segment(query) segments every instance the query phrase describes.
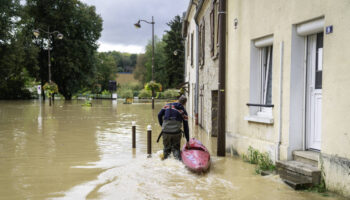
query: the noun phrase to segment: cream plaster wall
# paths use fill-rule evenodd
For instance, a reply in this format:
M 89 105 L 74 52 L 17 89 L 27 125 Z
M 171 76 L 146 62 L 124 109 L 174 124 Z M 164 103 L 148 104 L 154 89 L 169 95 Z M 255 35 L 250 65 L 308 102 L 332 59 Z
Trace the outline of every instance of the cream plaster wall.
M 350 0 L 295 0 L 291 1 L 285 0 L 227 0 L 227 70 L 226 79 L 227 83 L 226 94 L 226 114 L 227 148 L 231 148 L 240 153 L 245 153 L 249 145 L 262 151 L 268 151 L 274 160 L 278 138 L 279 111 L 280 79 L 280 43 L 284 42 L 283 65 L 282 130 L 282 142 L 280 152 L 280 160 L 290 159 L 290 134 L 304 134 L 302 133 L 290 133 L 290 115 L 292 111 L 290 107 L 291 58 L 292 29 L 293 25 L 324 16 L 326 26 L 333 25 L 333 33 L 324 35 L 323 85 L 322 106 L 322 138 L 321 153 L 329 157 L 324 165 L 327 187 L 332 190 L 341 191 L 345 196 L 350 196 L 349 187 L 350 183 L 349 179 L 341 179 L 342 175 L 350 173 L 350 167 L 342 167 L 342 163 L 349 163 L 350 155 L 350 92 L 349 88 L 350 82 L 350 36 Z M 251 40 L 272 34 L 274 38 L 273 46 L 272 97 L 274 124 L 269 125 L 245 121 L 244 117 L 249 115 L 249 109 L 246 105 L 249 101 L 250 57 Z M 236 30 L 234 26 L 234 18 L 238 18 L 238 26 Z M 336 162 L 333 158 L 338 158 L 345 162 Z
M 194 5 L 190 8 L 190 12 L 188 16 L 188 22 L 189 20 L 187 35 L 185 43 L 185 47 L 187 51 L 187 44 L 188 40 L 190 41 L 189 46 L 189 50 L 186 54 L 186 70 L 185 82 L 189 82 L 189 93 L 188 100 L 186 105 L 186 109 L 188 113 L 188 115 L 193 119 L 195 115 L 194 111 L 195 105 L 194 107 L 195 97 L 195 88 L 194 86 L 196 82 L 197 52 L 197 42 L 196 27 L 196 23 L 194 19 L 194 17 L 196 10 Z M 191 47 L 191 36 L 192 32 L 194 37 L 193 42 L 193 63 L 191 66 L 191 55 L 190 51 Z

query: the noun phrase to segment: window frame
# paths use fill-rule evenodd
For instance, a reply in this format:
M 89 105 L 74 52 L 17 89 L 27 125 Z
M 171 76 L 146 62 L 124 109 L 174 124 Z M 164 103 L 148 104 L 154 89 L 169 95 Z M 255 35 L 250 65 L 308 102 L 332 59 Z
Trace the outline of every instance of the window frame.
M 201 67 L 202 69 L 205 63 L 205 24 L 204 17 L 203 17 L 199 26 L 199 63 Z
M 211 39 L 210 50 L 212 58 L 214 56 L 215 46 L 215 40 L 214 42 L 215 36 L 215 30 L 214 32 L 215 24 L 214 9 L 214 4 L 213 7 L 210 13 L 210 31 L 211 29 L 210 34 Z
M 193 62 L 194 58 L 193 53 L 193 49 L 194 43 L 193 45 L 194 39 L 194 34 L 192 31 L 191 36 L 191 63 L 190 61 L 192 68 L 193 66 Z
M 260 82 L 260 92 L 259 90 L 260 101 L 259 103 L 263 105 L 272 105 L 272 74 L 273 64 L 272 60 L 273 50 L 273 45 L 269 45 L 271 46 L 261 47 L 259 49 L 259 58 L 260 64 L 259 68 Z M 259 107 L 259 111 L 257 113 L 258 116 L 272 116 L 272 107 Z M 268 102 L 268 96 L 270 93 L 270 102 Z
M 273 81 L 273 35 L 262 37 L 251 41 L 250 70 L 250 95 L 249 100 L 251 102 L 246 104 L 249 106 L 249 116 L 244 118 L 246 119 L 244 120 L 256 122 L 260 123 L 273 124 L 273 116 L 272 109 L 274 105 L 272 104 L 273 100 L 273 89 L 272 85 Z

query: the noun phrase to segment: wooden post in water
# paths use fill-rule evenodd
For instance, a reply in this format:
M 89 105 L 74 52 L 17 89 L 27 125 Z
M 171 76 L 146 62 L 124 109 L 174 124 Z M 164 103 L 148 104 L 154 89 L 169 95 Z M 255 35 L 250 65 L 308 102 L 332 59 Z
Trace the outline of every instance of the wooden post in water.
M 150 157 L 151 154 L 152 148 L 151 139 L 152 141 L 152 130 L 151 125 L 148 125 L 147 128 L 147 153 Z
M 132 121 L 132 148 L 136 148 L 136 122 L 134 121 Z

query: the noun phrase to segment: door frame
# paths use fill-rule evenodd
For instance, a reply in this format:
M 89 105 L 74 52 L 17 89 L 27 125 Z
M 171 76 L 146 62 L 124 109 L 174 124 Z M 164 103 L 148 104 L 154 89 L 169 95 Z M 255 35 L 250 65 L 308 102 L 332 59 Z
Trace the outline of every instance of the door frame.
M 307 40 L 306 36 L 312 34 L 324 31 L 324 16 L 312 19 L 306 20 L 299 23 L 292 25 L 291 46 L 290 80 L 289 111 L 289 123 L 288 144 L 286 148 L 287 156 L 287 160 L 293 160 L 293 152 L 297 150 L 306 150 L 306 82 L 307 78 L 306 74 L 306 70 Z
M 318 120 L 323 120 L 317 118 L 319 117 L 315 115 L 320 111 L 321 119 L 322 117 L 322 89 L 317 89 L 315 85 L 316 83 L 317 54 L 318 50 L 317 48 L 318 40 L 318 33 L 305 36 L 306 49 L 305 73 L 304 71 L 306 77 L 305 82 L 305 105 L 304 110 L 305 114 L 304 131 L 304 141 L 303 143 L 304 149 L 310 150 L 314 150 L 321 151 L 321 144 L 314 143 L 317 130 L 321 129 L 319 135 L 322 139 L 322 123 L 318 124 Z M 317 102 L 321 97 L 321 108 L 317 109 Z

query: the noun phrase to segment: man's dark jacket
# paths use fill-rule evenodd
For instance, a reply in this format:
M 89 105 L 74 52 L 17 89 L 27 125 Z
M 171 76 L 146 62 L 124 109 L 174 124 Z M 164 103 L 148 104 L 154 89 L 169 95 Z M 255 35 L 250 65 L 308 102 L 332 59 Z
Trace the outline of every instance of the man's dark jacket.
M 168 129 L 167 128 L 162 125 L 170 124 L 183 123 L 183 127 L 185 136 L 187 141 L 189 141 L 189 133 L 188 120 L 188 116 L 186 111 L 182 104 L 181 104 L 177 102 L 175 103 L 170 103 L 165 105 L 161 110 L 158 115 L 158 119 L 159 123 L 162 127 L 163 133 L 174 133 L 179 132 L 178 130 L 174 131 L 163 131 Z

